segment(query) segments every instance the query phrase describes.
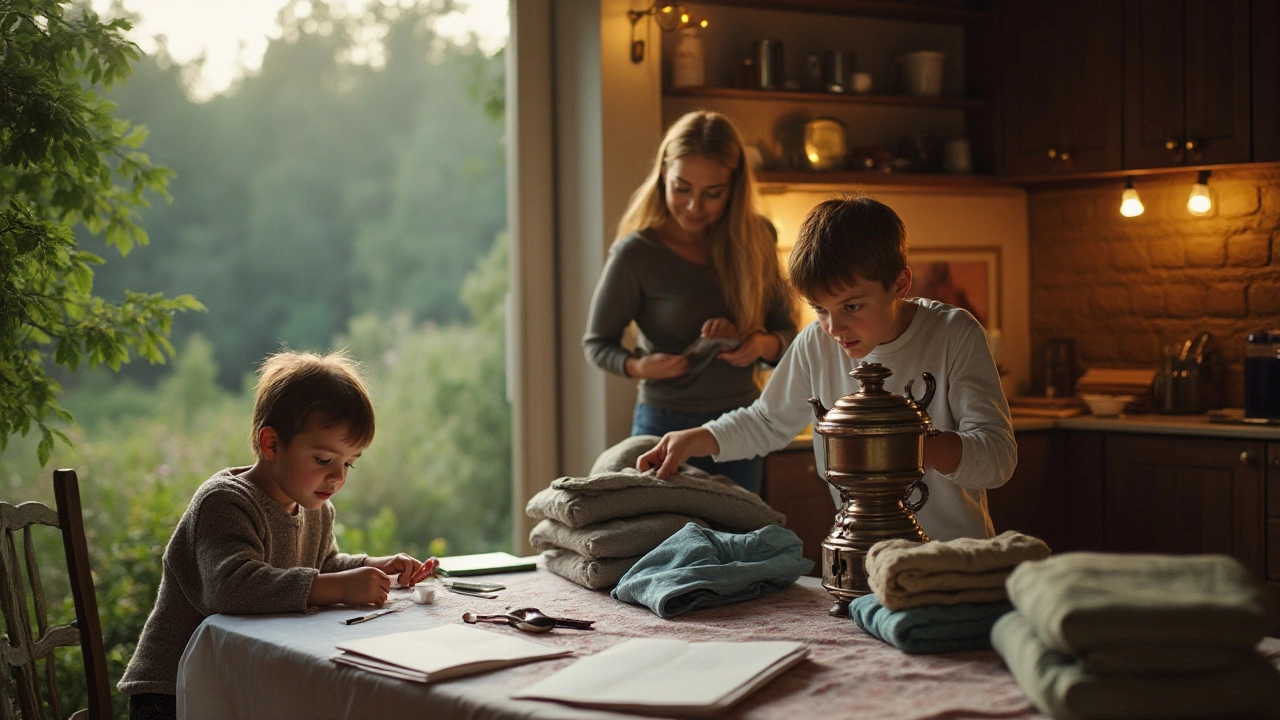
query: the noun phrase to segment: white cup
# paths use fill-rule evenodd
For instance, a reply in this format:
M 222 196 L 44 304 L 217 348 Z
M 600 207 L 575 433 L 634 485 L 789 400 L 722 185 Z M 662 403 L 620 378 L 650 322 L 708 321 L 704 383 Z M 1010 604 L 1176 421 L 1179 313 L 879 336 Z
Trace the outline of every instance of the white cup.
M 870 73 L 866 72 L 852 72 L 850 84 L 852 91 L 857 94 L 866 94 L 871 92 L 872 88 L 872 77 Z
M 903 81 L 908 95 L 924 97 L 935 97 L 941 95 L 944 53 L 936 51 L 918 51 L 904 54 L 897 59 L 903 66 Z
M 964 138 L 950 140 L 946 145 L 944 155 L 944 171 L 950 174 L 968 174 L 972 172 L 972 161 L 969 141 Z

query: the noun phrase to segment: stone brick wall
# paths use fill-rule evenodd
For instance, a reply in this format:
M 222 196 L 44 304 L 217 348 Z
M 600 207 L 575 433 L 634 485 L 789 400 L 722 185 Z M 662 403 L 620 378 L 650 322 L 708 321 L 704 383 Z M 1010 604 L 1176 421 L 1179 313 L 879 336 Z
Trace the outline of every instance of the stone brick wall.
M 1030 302 L 1033 392 L 1043 392 L 1045 343 L 1055 336 L 1075 339 L 1077 375 L 1090 367 L 1129 368 L 1159 366 L 1163 346 L 1182 342 L 1204 329 L 1211 333 L 1220 356 L 1225 404 L 1239 407 L 1243 402 L 1243 347 L 1246 333 L 1280 326 L 1280 166 L 1214 171 L 1209 184 L 1214 207 L 1200 218 L 1187 212 L 1186 201 L 1196 176 L 1193 171 L 1133 178 L 1146 212 L 1132 219 L 1118 214 L 1123 180 L 1090 181 L 1069 186 L 1028 186 L 1031 285 Z

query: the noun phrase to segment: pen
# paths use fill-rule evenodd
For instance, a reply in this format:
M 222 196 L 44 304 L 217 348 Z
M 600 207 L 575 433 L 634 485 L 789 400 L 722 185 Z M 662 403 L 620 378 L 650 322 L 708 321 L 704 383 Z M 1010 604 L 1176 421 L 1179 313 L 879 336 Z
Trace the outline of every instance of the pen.
M 345 620 L 345 624 L 350 625 L 358 624 L 396 611 L 401 608 L 391 607 L 387 607 L 370 613 Z

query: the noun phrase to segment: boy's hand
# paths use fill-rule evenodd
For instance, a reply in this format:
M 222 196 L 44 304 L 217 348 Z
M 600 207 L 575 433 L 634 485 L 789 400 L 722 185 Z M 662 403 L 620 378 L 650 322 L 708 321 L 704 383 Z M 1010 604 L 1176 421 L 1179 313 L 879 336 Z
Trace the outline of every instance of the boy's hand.
M 396 579 L 401 587 L 411 587 L 427 577 L 438 567 L 438 561 L 433 557 L 426 562 L 420 562 L 411 556 L 403 553 L 392 556 L 374 557 L 365 557 L 364 566 L 375 568 Z
M 957 433 L 950 431 L 944 431 L 935 436 L 925 436 L 924 443 L 923 465 L 926 470 L 932 469 L 943 475 L 950 475 L 957 469 L 962 456 L 963 448 L 961 438 Z
M 719 446 L 713 434 L 704 427 L 666 433 L 653 449 L 639 457 L 637 461 L 637 469 L 643 472 L 656 467 L 656 475 L 660 478 L 667 478 L 678 470 L 679 465 L 691 457 L 713 455 L 719 453 Z
M 342 578 L 342 592 L 340 602 L 350 606 L 367 605 L 380 606 L 385 603 L 390 589 L 391 578 L 378 568 L 366 566 L 338 573 Z

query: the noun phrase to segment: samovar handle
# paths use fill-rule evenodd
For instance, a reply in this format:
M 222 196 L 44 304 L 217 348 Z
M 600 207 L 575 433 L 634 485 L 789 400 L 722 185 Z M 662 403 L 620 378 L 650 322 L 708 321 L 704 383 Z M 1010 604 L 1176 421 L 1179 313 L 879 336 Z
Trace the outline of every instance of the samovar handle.
M 934 396 L 936 385 L 935 377 L 930 373 L 926 372 L 921 375 L 925 382 L 926 389 L 924 394 L 919 401 L 912 396 L 912 388 L 914 383 L 914 379 L 908 381 L 904 389 L 904 394 L 922 409 L 926 409 Z
M 928 486 L 924 482 L 922 477 L 911 485 L 907 490 L 903 499 L 904 505 L 913 513 L 919 512 L 928 500 L 929 494 Z M 910 499 L 913 492 L 918 489 L 920 493 L 920 499 L 913 504 Z

